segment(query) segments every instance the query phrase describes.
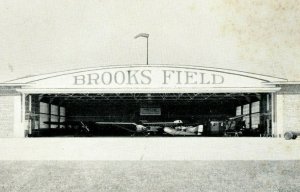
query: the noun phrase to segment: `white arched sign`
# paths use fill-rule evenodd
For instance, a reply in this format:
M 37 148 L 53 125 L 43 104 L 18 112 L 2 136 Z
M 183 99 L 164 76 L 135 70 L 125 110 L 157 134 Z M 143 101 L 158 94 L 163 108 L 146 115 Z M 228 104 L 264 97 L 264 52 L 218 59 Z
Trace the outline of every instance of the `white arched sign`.
M 99 92 L 104 93 L 122 93 L 133 92 L 156 93 L 160 92 L 164 93 L 171 92 L 273 92 L 279 89 L 275 85 L 269 84 L 270 82 L 285 81 L 284 79 L 250 73 L 221 69 L 202 67 L 196 67 L 186 66 L 174 67 L 166 65 L 158 65 L 144 66 L 135 65 L 131 66 L 116 66 L 81 69 L 35 76 L 14 80 L 6 83 L 17 84 L 22 84 L 22 88 L 18 90 L 25 93 L 95 93 Z

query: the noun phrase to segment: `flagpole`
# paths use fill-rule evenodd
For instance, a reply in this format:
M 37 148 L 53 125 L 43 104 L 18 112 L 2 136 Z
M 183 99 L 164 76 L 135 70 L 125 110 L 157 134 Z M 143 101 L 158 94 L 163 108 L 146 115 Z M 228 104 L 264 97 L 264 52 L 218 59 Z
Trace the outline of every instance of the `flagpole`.
M 148 64 L 148 36 L 147 38 L 147 66 Z
M 147 39 L 147 43 L 146 47 L 147 45 L 146 50 L 146 64 L 148 65 L 149 64 L 148 61 L 148 51 L 149 47 L 148 42 L 149 44 L 148 37 L 149 39 L 149 34 L 145 33 L 141 33 L 139 34 L 134 37 L 135 39 L 141 37 L 143 37 Z

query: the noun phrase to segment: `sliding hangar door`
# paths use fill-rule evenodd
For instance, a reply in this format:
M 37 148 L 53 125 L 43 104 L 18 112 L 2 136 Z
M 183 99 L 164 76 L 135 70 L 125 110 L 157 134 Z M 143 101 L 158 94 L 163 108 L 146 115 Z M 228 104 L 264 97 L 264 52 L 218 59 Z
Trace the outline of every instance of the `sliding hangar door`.
M 270 136 L 276 132 L 274 111 L 275 107 L 274 96 L 279 88 L 270 83 L 279 79 L 271 77 L 227 70 L 195 67 L 173 67 L 161 66 L 154 66 L 105 67 L 70 71 L 31 77 L 17 80 L 12 83 L 22 83 L 23 85 L 18 91 L 22 93 L 25 105 L 24 116 L 24 129 L 27 135 L 32 137 L 53 136 L 169 136 L 173 135 L 214 136 Z

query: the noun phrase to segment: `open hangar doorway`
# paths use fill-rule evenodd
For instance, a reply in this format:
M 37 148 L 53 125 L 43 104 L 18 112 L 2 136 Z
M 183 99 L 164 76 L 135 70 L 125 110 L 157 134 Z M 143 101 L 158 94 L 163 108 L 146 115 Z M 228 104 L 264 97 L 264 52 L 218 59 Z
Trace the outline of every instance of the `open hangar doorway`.
M 82 136 L 168 136 L 172 135 L 215 136 L 270 136 L 272 133 L 272 120 L 271 93 L 110 93 L 103 93 L 83 94 L 75 93 L 73 94 L 27 94 L 25 101 L 25 117 L 28 125 L 26 130 L 29 137 Z M 198 128 L 193 134 L 184 134 L 189 129 Z M 166 132 L 166 127 L 174 132 Z

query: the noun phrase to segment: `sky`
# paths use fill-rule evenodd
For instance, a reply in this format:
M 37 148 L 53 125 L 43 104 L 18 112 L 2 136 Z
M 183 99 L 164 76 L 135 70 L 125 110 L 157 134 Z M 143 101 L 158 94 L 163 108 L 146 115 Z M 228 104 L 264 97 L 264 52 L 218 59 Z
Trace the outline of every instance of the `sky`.
M 149 33 L 149 64 L 190 65 L 221 68 L 238 70 L 286 78 L 291 81 L 300 81 L 300 0 L 254 0 L 250 1 L 236 0 L 150 0 L 51 0 L 0 0 L 0 82 L 26 76 L 82 68 L 113 65 L 146 64 L 146 38 L 133 39 L 136 34 L 143 33 Z

